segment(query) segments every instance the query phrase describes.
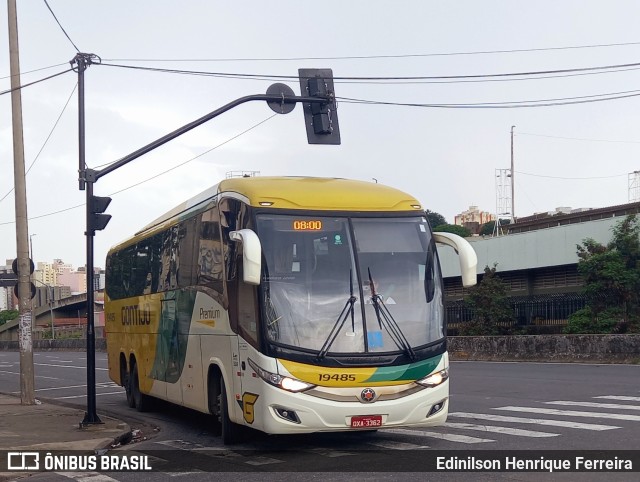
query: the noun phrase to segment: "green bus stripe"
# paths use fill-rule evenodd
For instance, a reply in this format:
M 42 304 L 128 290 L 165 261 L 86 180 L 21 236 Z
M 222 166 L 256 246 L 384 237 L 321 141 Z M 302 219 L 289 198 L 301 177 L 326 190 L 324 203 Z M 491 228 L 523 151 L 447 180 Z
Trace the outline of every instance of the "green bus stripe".
M 400 366 L 378 368 L 369 379 L 363 382 L 378 382 L 403 380 L 412 381 L 421 379 L 427 376 L 434 371 L 442 359 L 442 354 L 438 356 L 414 363 Z

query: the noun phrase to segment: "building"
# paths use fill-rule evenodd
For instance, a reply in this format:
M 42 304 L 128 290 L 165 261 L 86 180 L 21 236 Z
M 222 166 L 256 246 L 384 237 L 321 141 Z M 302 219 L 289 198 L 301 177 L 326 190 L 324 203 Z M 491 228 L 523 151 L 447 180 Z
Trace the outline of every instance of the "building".
M 457 225 L 462 226 L 468 229 L 474 234 L 479 234 L 482 225 L 488 222 L 496 220 L 496 215 L 483 211 L 479 210 L 478 206 L 470 206 L 468 210 L 459 214 L 454 217 L 454 224 Z
M 612 228 L 629 214 L 640 213 L 640 202 L 604 208 L 584 210 L 570 210 L 565 214 L 553 214 L 545 213 L 518 219 L 516 223 L 506 226 L 508 236 L 468 238 L 478 257 L 477 274 L 482 275 L 486 266 L 492 267 L 497 263 L 496 272 L 507 285 L 518 323 L 523 325 L 550 323 L 566 319 L 572 313 L 586 305 L 582 294 L 583 282 L 577 270 L 578 261 L 577 248 L 587 237 L 606 245 L 612 238 Z M 466 293 L 462 285 L 457 257 L 451 248 L 439 245 L 438 249 L 444 279 L 448 318 L 451 323 L 466 321 L 470 315 L 465 309 L 463 299 Z

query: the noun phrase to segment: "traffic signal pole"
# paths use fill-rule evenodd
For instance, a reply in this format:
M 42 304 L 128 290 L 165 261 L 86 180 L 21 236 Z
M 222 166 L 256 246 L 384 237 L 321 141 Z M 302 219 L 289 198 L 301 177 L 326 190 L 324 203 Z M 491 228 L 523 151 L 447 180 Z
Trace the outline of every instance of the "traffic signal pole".
M 309 79 L 301 79 L 302 90 L 312 94 L 307 96 L 295 96 L 293 90 L 285 84 L 272 84 L 265 94 L 249 95 L 235 100 L 190 123 L 185 125 L 128 155 L 100 170 L 88 169 L 85 162 L 84 125 L 84 70 L 99 57 L 92 54 L 79 53 L 71 62 L 78 74 L 79 112 L 79 188 L 86 191 L 86 226 L 87 314 L 87 412 L 81 426 L 102 423 L 96 412 L 94 305 L 94 239 L 95 231 L 104 229 L 111 216 L 102 214 L 111 199 L 93 196 L 93 184 L 101 178 L 132 161 L 235 107 L 250 101 L 266 101 L 271 109 L 278 113 L 285 114 L 291 112 L 296 103 L 302 102 L 305 108 L 305 118 L 309 143 L 318 143 L 317 138 L 323 136 L 332 141 L 320 143 L 340 144 L 340 136 L 337 121 L 332 75 L 330 69 L 305 69 L 299 72 Z M 309 105 L 322 105 L 323 109 L 313 112 L 313 118 Z M 311 89 L 305 86 L 309 85 L 324 86 Z M 313 133 L 309 136 L 309 124 Z

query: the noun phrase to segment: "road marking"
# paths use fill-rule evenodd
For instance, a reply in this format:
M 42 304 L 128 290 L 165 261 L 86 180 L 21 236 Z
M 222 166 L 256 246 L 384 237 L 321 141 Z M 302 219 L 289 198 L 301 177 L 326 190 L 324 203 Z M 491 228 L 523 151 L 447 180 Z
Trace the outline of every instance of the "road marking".
M 550 402 L 545 402 L 546 404 L 557 405 L 578 406 L 596 408 L 613 409 L 636 410 L 640 410 L 640 406 L 629 405 L 621 404 L 611 404 L 603 403 L 585 402 L 563 401 L 548 401 Z
M 184 449 L 189 450 L 206 448 L 205 446 L 192 442 L 179 439 L 175 439 L 173 440 L 168 440 L 156 442 L 155 443 L 167 446 L 172 448 L 179 449 Z
M 106 475 L 93 472 L 56 472 L 57 474 L 82 482 L 118 482 L 117 479 L 112 478 Z
M 332 458 L 340 457 L 345 456 L 351 456 L 356 455 L 356 453 L 329 449 L 321 448 L 314 448 L 307 450 L 308 452 L 327 457 Z
M 392 441 L 379 441 L 375 442 L 370 442 L 367 444 L 387 449 L 396 450 L 421 450 L 428 449 L 428 446 Z
M 86 366 L 82 366 L 62 365 L 52 364 L 38 363 L 34 363 L 34 365 L 43 366 L 57 367 L 70 368 L 74 368 L 86 370 L 87 368 Z M 102 368 L 96 367 L 95 369 L 97 370 L 108 371 L 108 368 Z
M 35 391 L 61 390 L 75 388 L 80 388 L 87 387 L 86 383 L 81 385 L 66 386 L 56 387 L 52 387 L 36 389 Z M 100 382 L 95 384 L 97 388 L 111 388 L 120 386 L 112 382 Z M 19 393 L 18 391 L 13 393 Z
M 256 457 L 251 460 L 246 461 L 245 463 L 251 465 L 255 466 L 259 466 L 280 463 L 284 463 L 285 461 L 277 459 L 266 457 Z
M 386 433 L 395 433 L 407 435 L 426 437 L 446 440 L 449 441 L 469 444 L 491 442 L 495 442 L 495 440 L 453 434 L 447 434 L 425 431 L 417 429 L 418 430 L 400 429 L 390 429 L 383 432 Z
M 600 431 L 618 429 L 621 427 L 616 426 L 574 422 L 568 421 L 546 419 L 526 418 L 497 415 L 460 412 L 455 413 L 449 413 L 449 417 L 471 418 L 477 420 L 484 420 L 500 422 L 506 422 L 554 426 L 578 429 Z
M 55 397 L 52 399 L 56 400 L 69 399 L 84 398 L 88 395 L 85 394 L 83 395 L 71 396 L 59 397 Z M 116 392 L 96 393 L 96 396 L 112 395 L 121 394 L 125 392 L 124 388 L 121 390 Z
M 594 397 L 592 398 L 601 399 L 607 399 L 625 401 L 636 401 L 640 402 L 640 397 L 624 396 L 617 396 L 610 395 L 606 396 L 600 396 Z
M 470 424 L 466 423 L 446 422 L 444 428 L 448 427 L 457 429 L 472 430 L 497 433 L 518 436 L 537 438 L 553 437 L 561 435 L 560 434 L 526 430 L 507 427 L 484 425 Z
M 35 375 L 35 378 L 41 378 L 55 380 L 59 380 L 59 378 L 53 377 L 49 377 L 45 376 Z M 0 373 L 11 374 L 17 375 L 21 375 L 21 373 L 17 372 L 4 371 L 0 371 Z
M 553 415 L 571 416 L 593 418 L 602 418 L 618 420 L 640 421 L 640 416 L 636 415 L 627 415 L 611 413 L 591 412 L 564 410 L 551 409 L 531 407 L 526 407 L 508 406 L 506 407 L 498 407 L 497 410 L 503 410 L 519 412 L 528 412 Z

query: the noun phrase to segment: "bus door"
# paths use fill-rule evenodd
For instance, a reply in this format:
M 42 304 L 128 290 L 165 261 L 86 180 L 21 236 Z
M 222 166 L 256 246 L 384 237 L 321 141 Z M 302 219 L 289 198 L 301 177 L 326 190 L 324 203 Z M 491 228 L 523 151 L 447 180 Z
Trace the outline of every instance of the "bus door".
M 179 381 L 179 377 L 178 340 L 178 321 L 177 304 L 175 292 L 168 292 L 162 302 L 162 319 L 159 336 L 160 344 L 159 348 L 163 371 L 161 380 L 165 382 L 166 392 L 167 399 L 173 403 L 182 404 L 182 390 Z
M 238 405 L 241 409 L 243 422 L 252 427 L 260 429 L 264 423 L 256 415 L 255 407 L 259 401 L 263 381 L 252 373 L 254 373 L 248 361 L 252 353 L 256 354 L 258 345 L 258 320 L 256 287 L 243 282 L 239 276 L 237 295 L 236 313 L 237 319 L 238 344 L 237 358 L 234 357 L 234 365 L 237 359 L 238 367 L 234 367 L 237 383 L 236 390 Z

